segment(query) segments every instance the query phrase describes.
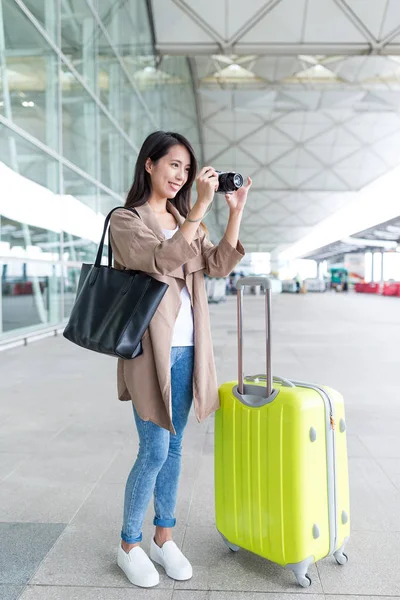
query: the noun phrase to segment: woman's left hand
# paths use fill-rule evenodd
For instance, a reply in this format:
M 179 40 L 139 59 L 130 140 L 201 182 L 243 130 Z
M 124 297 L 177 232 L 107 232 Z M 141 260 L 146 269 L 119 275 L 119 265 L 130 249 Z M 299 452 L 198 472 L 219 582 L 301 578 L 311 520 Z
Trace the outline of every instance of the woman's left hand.
M 252 184 L 252 180 L 249 176 L 247 179 L 247 185 L 240 188 L 236 191 L 225 195 L 225 198 L 228 205 L 231 213 L 236 212 L 242 212 L 246 203 L 249 190 Z

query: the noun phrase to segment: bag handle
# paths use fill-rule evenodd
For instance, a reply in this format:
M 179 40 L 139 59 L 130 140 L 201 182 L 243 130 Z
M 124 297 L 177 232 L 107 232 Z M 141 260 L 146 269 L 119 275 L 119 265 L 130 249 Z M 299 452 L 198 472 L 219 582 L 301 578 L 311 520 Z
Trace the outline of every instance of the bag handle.
M 111 237 L 109 225 L 112 214 L 117 210 L 120 209 L 128 210 L 136 214 L 139 214 L 132 208 L 126 208 L 122 206 L 118 206 L 110 211 L 106 217 L 104 225 L 103 232 L 98 249 L 94 266 L 98 268 L 101 266 L 101 261 L 103 253 L 105 237 L 108 229 L 108 268 L 112 268 L 112 258 L 113 256 L 111 244 Z
M 270 278 L 266 277 L 244 277 L 239 279 L 236 284 L 237 289 L 238 317 L 238 390 L 240 394 L 244 394 L 243 350 L 243 288 L 246 286 L 254 286 L 259 285 L 265 289 L 265 310 L 266 332 L 266 389 L 267 399 L 272 393 L 271 351 L 271 299 L 272 295 Z

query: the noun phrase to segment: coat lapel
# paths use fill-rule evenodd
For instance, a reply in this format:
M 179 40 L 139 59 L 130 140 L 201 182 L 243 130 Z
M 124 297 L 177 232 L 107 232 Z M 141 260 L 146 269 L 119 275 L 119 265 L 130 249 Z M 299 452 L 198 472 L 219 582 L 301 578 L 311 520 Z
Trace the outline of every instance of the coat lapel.
M 148 202 L 143 205 L 135 208 L 141 219 L 146 226 L 153 231 L 153 232 L 157 237 L 161 241 L 165 240 L 165 237 L 159 224 L 157 219 Z
M 192 290 L 192 281 L 191 274 L 195 271 L 203 269 L 205 265 L 204 259 L 200 253 L 193 259 L 183 265 L 183 272 L 186 283 L 189 290 Z M 170 202 L 168 202 L 167 207 L 169 211 L 175 218 L 177 222 L 179 227 L 183 224 L 185 220 L 183 216 L 179 213 L 175 206 Z M 200 234 L 199 229 L 195 233 L 194 241 L 200 238 Z
M 135 209 L 146 226 L 153 231 L 153 232 L 160 241 L 164 241 L 165 237 L 157 219 L 148 202 L 143 205 L 135 208 Z M 185 265 L 173 271 L 168 275 L 185 281 L 187 277 L 194 271 L 204 268 L 204 259 L 201 265 L 197 265 L 198 260 L 203 257 L 199 257 L 196 264 L 189 265 Z M 167 200 L 167 209 L 174 217 L 177 222 L 179 228 L 184 223 L 185 219 L 171 202 Z M 200 237 L 199 229 L 195 234 L 194 241 Z

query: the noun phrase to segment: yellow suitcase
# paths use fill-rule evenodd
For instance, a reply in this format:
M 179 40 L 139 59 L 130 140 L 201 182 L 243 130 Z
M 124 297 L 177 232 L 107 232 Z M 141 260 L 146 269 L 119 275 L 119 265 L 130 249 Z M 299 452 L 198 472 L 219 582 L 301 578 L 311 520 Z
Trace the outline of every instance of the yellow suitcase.
M 216 527 L 232 552 L 244 548 L 293 571 L 299 584 L 306 588 L 312 583 L 307 573 L 309 566 L 323 557 L 333 555 L 339 564 L 345 564 L 348 559 L 344 549 L 350 535 L 349 494 L 345 416 L 343 398 L 339 393 L 324 386 L 278 378 L 271 379 L 270 309 L 271 291 L 268 278 L 246 277 L 237 282 L 238 318 L 239 380 L 223 384 L 219 390 L 221 406 L 215 416 L 215 483 Z M 242 316 L 243 288 L 247 285 L 262 285 L 266 291 L 267 374 L 243 378 L 243 337 Z

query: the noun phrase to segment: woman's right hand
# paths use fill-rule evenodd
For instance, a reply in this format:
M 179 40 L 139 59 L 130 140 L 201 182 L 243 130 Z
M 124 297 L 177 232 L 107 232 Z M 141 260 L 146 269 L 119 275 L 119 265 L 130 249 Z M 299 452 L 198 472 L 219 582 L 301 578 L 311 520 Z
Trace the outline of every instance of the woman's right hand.
M 209 166 L 206 166 L 201 169 L 196 179 L 197 199 L 197 203 L 202 205 L 206 208 L 213 202 L 214 194 L 218 188 L 219 184 L 218 179 L 218 174 L 215 169 Z

